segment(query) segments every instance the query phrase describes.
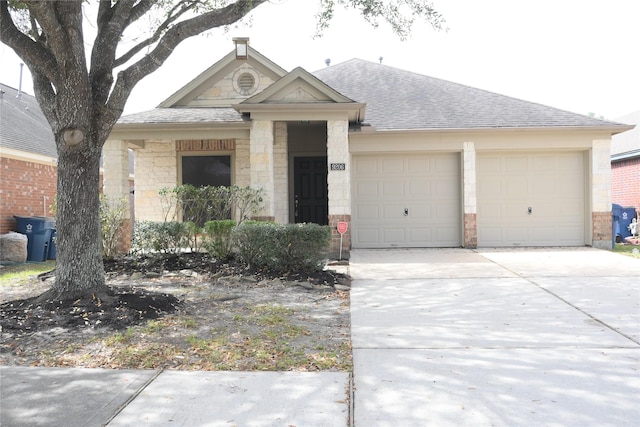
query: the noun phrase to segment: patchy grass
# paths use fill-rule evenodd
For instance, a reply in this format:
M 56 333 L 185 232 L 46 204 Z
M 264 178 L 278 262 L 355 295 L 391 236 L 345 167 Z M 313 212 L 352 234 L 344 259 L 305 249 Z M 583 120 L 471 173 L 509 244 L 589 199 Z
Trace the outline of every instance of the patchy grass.
M 633 245 L 627 244 L 616 244 L 614 248 L 614 252 L 622 254 L 628 256 L 640 259 L 640 246 Z M 635 254 L 634 252 L 635 249 Z
M 53 270 L 56 265 L 56 260 L 50 260 L 45 262 L 33 263 L 31 262 L 23 264 L 5 265 L 0 269 L 0 286 L 15 285 L 33 278 L 39 274 Z

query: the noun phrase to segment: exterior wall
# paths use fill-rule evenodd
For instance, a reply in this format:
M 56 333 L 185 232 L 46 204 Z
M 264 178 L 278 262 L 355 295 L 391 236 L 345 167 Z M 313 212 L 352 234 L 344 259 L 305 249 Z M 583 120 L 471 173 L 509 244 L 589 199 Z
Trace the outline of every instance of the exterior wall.
M 53 162 L 46 164 L 40 162 L 1 157 L 0 162 L 0 233 L 5 233 L 16 230 L 16 222 L 13 216 L 54 216 L 51 207 L 54 200 L 57 188 L 57 168 Z
M 178 181 L 175 141 L 146 141 L 144 149 L 136 150 L 135 162 L 136 178 L 135 203 L 135 214 L 136 220 L 145 220 L 160 221 L 164 220 L 164 214 L 162 206 L 162 200 L 158 193 L 162 188 L 174 188 Z
M 640 157 L 613 162 L 611 165 L 612 202 L 627 207 L 634 207 L 640 211 Z
M 285 224 L 289 222 L 289 195 L 288 172 L 288 143 L 287 126 L 286 122 L 276 122 L 274 125 L 273 169 L 274 181 L 274 210 L 275 222 Z
M 467 248 L 477 248 L 477 202 L 476 183 L 477 179 L 476 166 L 476 157 L 475 144 L 472 142 L 464 142 L 462 154 L 463 170 L 463 198 L 464 220 L 464 226 L 463 245 Z
M 611 194 L 611 186 L 610 139 L 594 140 L 591 155 L 591 178 L 592 246 L 601 249 L 611 249 L 612 245 L 612 235 Z
M 246 187 L 251 185 L 250 151 L 250 143 L 249 139 L 240 139 L 236 140 L 235 159 L 235 164 L 234 162 L 235 169 L 234 184 L 240 187 Z
M 337 222 L 346 221 L 349 225 L 348 229 L 343 236 L 343 244 L 342 251 L 343 257 L 348 258 L 351 244 L 351 157 L 349 150 L 348 120 L 329 120 L 327 124 L 327 149 L 328 175 L 327 179 L 328 189 L 328 200 L 329 222 L 332 232 L 332 239 L 330 250 L 332 254 L 339 253 L 340 249 L 340 236 L 336 229 Z M 345 170 L 331 170 L 330 165 L 333 163 L 341 163 L 345 164 Z
M 262 220 L 275 220 L 274 167 L 274 127 L 272 121 L 264 120 L 254 121 L 251 133 L 250 146 L 251 186 L 256 189 L 262 188 L 264 192 L 263 197 L 264 205 L 263 210 L 255 215 Z

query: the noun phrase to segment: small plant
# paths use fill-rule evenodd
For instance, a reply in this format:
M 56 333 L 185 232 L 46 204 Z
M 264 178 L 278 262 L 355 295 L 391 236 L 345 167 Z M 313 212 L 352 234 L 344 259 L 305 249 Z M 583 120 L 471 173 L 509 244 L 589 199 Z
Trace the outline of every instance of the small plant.
M 102 238 L 103 256 L 108 259 L 114 258 L 118 253 L 118 243 L 123 234 L 123 223 L 127 207 L 127 202 L 123 199 L 113 201 L 103 194 L 100 198 L 100 217 Z

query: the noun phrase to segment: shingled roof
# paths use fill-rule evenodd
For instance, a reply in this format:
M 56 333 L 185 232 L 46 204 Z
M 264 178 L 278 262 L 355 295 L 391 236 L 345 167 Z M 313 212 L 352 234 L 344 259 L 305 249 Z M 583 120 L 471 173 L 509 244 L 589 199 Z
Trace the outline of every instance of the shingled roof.
M 345 96 L 367 105 L 365 122 L 378 130 L 457 129 L 502 128 L 577 127 L 613 127 L 615 123 L 601 120 L 518 99 L 380 64 L 359 59 L 351 60 L 319 70 L 312 74 Z
M 244 121 L 242 115 L 232 108 L 228 107 L 202 108 L 169 108 L 159 107 L 155 109 L 123 116 L 119 119 L 118 124 L 184 124 L 207 123 L 231 123 L 236 122 L 240 123 Z
M 9 86 L 0 83 L 0 147 L 18 150 L 25 152 L 57 158 L 56 143 L 50 125 L 43 114 L 34 96 L 27 94 Z

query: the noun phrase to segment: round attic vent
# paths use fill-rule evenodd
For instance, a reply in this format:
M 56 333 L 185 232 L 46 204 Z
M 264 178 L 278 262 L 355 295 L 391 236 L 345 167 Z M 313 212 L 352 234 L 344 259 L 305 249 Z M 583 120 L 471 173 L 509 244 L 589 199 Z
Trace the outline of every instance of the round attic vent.
M 238 78 L 238 87 L 243 91 L 251 91 L 253 88 L 255 84 L 255 79 L 253 75 L 248 73 L 242 73 Z

